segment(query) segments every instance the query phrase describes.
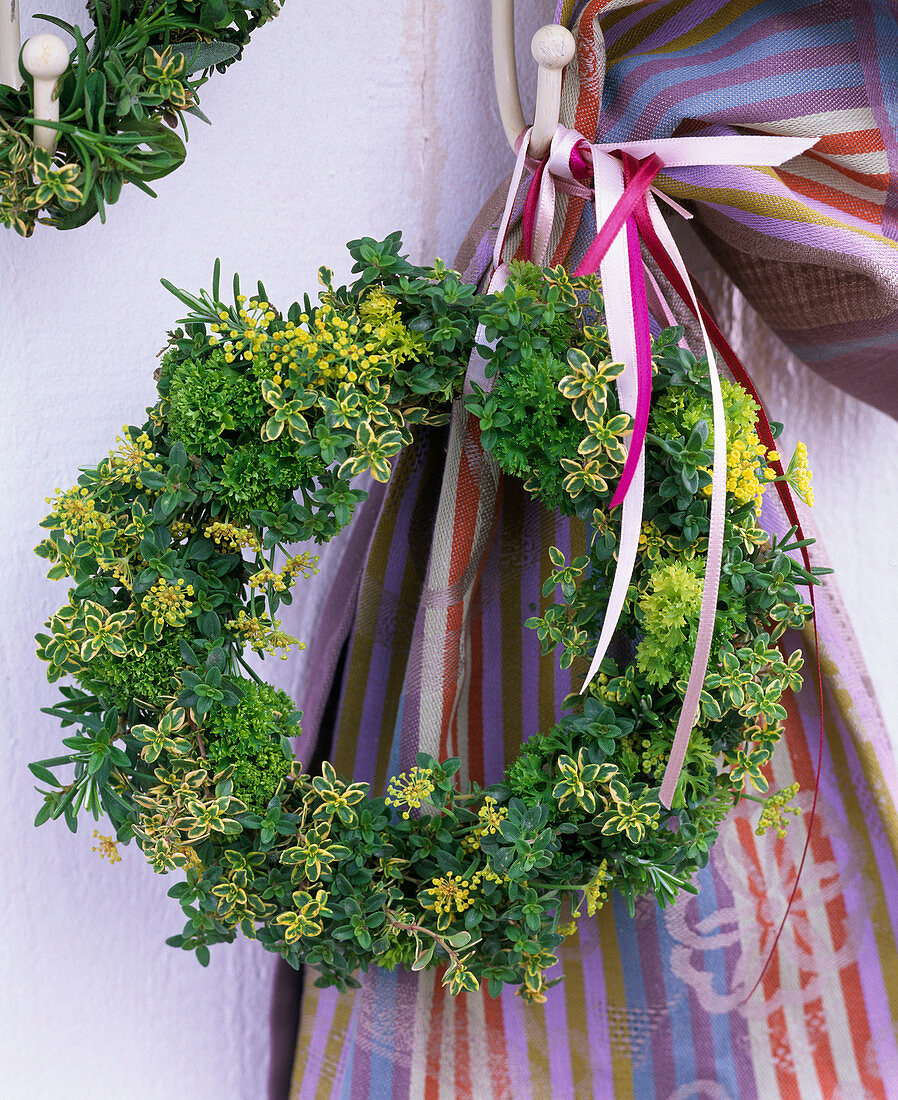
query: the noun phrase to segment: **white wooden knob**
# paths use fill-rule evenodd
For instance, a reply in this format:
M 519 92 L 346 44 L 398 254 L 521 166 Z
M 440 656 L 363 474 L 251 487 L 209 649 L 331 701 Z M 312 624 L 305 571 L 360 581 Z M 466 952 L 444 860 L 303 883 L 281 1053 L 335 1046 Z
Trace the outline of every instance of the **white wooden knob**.
M 539 67 L 538 72 L 534 123 L 530 141 L 530 155 L 541 160 L 547 153 L 559 121 L 563 69 L 576 55 L 576 40 L 567 28 L 554 24 L 542 27 L 534 35 L 531 44 L 531 52 Z
M 534 35 L 531 42 L 531 54 L 540 67 L 550 70 L 561 70 L 574 58 L 576 51 L 576 42 L 571 32 L 563 26 L 552 24 L 540 28 Z
M 59 117 L 59 104 L 54 95 L 57 82 L 69 65 L 69 52 L 64 43 L 57 35 L 41 34 L 27 40 L 22 52 L 22 65 L 33 76 L 34 92 L 33 114 L 35 118 L 55 122 Z M 34 130 L 35 145 L 53 154 L 57 142 L 57 132 L 52 128 L 35 125 Z

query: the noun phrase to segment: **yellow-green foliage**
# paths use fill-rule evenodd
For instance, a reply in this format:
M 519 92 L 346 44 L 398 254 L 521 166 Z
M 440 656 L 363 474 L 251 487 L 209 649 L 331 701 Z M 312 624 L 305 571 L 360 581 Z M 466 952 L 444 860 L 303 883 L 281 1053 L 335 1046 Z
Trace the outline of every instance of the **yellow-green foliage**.
M 207 756 L 220 769 L 234 765 L 232 780 L 234 795 L 251 810 L 263 813 L 289 768 L 289 760 L 282 747 L 281 737 L 297 736 L 301 732 L 292 702 L 287 695 L 268 684 L 250 682 L 246 686 L 239 704 L 234 708 L 216 707 L 209 714 Z
M 181 691 L 177 675 L 183 664 L 179 651 L 179 638 L 170 633 L 161 642 L 148 645 L 144 653 L 121 658 L 105 653 L 95 656 L 79 677 L 82 686 L 94 689 L 121 711 L 126 711 L 133 699 L 156 708 L 167 698 L 172 699 Z
M 698 621 L 702 597 L 702 580 L 697 562 L 670 561 L 654 568 L 649 575 L 650 591 L 638 601 L 642 612 L 644 635 L 637 648 L 637 665 L 651 683 L 662 687 L 676 676 L 681 676 L 688 670 L 692 647 L 689 643 L 694 637 Z

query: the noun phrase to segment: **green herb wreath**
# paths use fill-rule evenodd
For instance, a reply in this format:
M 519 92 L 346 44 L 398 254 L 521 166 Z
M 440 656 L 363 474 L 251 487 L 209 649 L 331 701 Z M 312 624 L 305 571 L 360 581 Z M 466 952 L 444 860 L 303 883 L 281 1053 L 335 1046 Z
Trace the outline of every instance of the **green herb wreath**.
M 612 889 L 622 892 L 631 913 L 640 894 L 669 904 L 706 862 L 720 822 L 740 796 L 764 803 L 758 828 L 783 828 L 793 788 L 765 797 L 741 794 L 746 782 L 764 792 L 764 769 L 781 734 L 782 692 L 800 685 L 801 654 L 784 657 L 776 644 L 786 627 L 802 627 L 811 612 L 797 589 L 815 581 L 789 553 L 797 544 L 771 538 L 756 525 L 760 495 L 772 474 L 754 429 L 756 405 L 739 387 L 724 383 L 730 455 L 725 551 L 715 642 L 696 727 L 671 812 L 661 808 L 657 790 L 680 708 L 699 611 L 708 516 L 710 396 L 706 365 L 678 346 L 681 330 L 667 329 L 653 342 L 654 408 L 647 444 L 647 490 L 643 548 L 615 647 L 630 660 L 605 660 L 600 677 L 555 726 L 529 741 L 497 786 L 459 791 L 452 780 L 460 763 L 420 756 L 414 770 L 392 778 L 385 796 L 339 777 L 328 762 L 317 775 L 305 774 L 289 746 L 301 719 L 286 695 L 260 680 L 244 661 L 244 647 L 271 654 L 295 646 L 276 616 L 296 580 L 315 571 L 315 559 L 287 548 L 297 540 L 334 538 L 364 495 L 350 480 L 363 471 L 388 480 L 392 461 L 421 425 L 444 423 L 461 386 L 479 322 L 485 324 L 494 390 L 468 399 L 486 449 L 540 499 L 591 524 L 591 552 L 570 562 L 555 548 L 543 592 L 558 599 L 528 624 L 565 666 L 591 653 L 599 632 L 616 554 L 616 518 L 605 511 L 624 460 L 629 417 L 619 412 L 612 383 L 622 368 L 609 359 L 599 281 L 518 264 L 501 294 L 479 296 L 440 264 L 426 270 L 405 262 L 398 234 L 349 244 L 358 280 L 338 289 L 325 268 L 320 303 L 294 304 L 284 316 L 259 295 L 222 304 L 216 272 L 211 295 L 175 292 L 191 311 L 163 354 L 157 402 L 143 425 L 125 428 L 116 449 L 53 499 L 39 552 L 76 585 L 38 640 L 52 680 L 75 677 L 51 713 L 79 730 L 64 740 L 66 754 L 30 766 L 45 787 L 37 823 L 62 816 L 74 831 L 79 811 L 109 814 L 120 842 L 135 838 L 155 870 L 187 872 L 171 890 L 187 916 L 183 932 L 169 940 L 208 961 L 210 944 L 234 939 L 238 929 L 296 966 L 306 962 L 320 971 L 319 985 L 353 986 L 355 973 L 372 965 L 420 968 L 444 963 L 451 992 L 518 983 L 527 999 L 542 1000 L 555 950 L 584 909 L 591 915 Z M 807 495 L 809 473 L 800 454 L 787 476 Z M 100 849 L 117 859 L 115 839 L 101 836 Z
M 0 83 L 0 223 L 28 237 L 38 221 L 62 229 L 76 228 L 97 215 L 105 221 L 105 206 L 117 201 L 124 183 L 131 183 L 155 197 L 149 183 L 175 170 L 186 157 L 185 145 L 174 130 L 180 122 L 187 137 L 185 113 L 209 121 L 199 108 L 197 92 L 215 68 L 221 71 L 239 58 L 253 31 L 279 13 L 280 0 L 88 0 L 87 7 L 95 28 L 85 36 L 80 29 L 52 16 L 39 17 L 65 30 L 75 42 L 72 63 L 57 85 L 60 113 L 59 123 L 40 123 L 59 132 L 58 150 L 53 156 L 32 144 L 31 86 L 17 90 Z

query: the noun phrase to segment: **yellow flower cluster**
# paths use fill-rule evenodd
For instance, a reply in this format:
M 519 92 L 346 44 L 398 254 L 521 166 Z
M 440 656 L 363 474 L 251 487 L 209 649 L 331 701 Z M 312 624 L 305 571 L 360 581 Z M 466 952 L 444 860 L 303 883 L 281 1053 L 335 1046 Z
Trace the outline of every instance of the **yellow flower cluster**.
M 459 875 L 450 872 L 446 875 L 432 879 L 426 891 L 433 897 L 431 901 L 421 901 L 422 908 L 433 911 L 439 915 L 450 916 L 453 912 L 462 913 L 472 905 L 474 900 L 471 893 L 474 884 L 464 879 Z
M 787 481 L 801 499 L 809 506 L 813 506 L 814 496 L 811 481 L 812 475 L 808 463 L 806 446 L 803 442 L 799 441 L 786 473 Z
M 94 830 L 94 838 L 98 839 L 99 844 L 91 849 L 94 852 L 98 852 L 101 858 L 107 858 L 111 865 L 121 861 L 121 857 L 118 851 L 117 842 L 113 837 L 100 834 L 98 830 Z
M 87 488 L 76 486 L 65 492 L 57 488 L 55 497 L 47 497 L 46 502 L 51 505 L 53 514 L 62 530 L 74 540 L 91 537 L 112 526 L 107 516 L 103 513 L 97 510 L 96 503 Z
M 182 577 L 172 585 L 163 578 L 159 578 L 144 596 L 141 605 L 143 611 L 149 614 L 157 628 L 165 624 L 174 627 L 183 627 L 193 605 L 189 598 L 194 595 L 193 584 L 186 584 Z
M 390 779 L 388 786 L 388 794 L 385 800 L 387 804 L 397 808 L 404 805 L 408 808 L 401 814 L 404 819 L 409 819 L 409 810 L 420 808 L 423 799 L 427 798 L 435 789 L 435 785 L 432 780 L 432 770 L 420 768 L 415 766 L 407 773 L 403 773 Z
M 317 567 L 318 557 L 312 555 L 306 551 L 288 560 L 279 572 L 273 571 L 270 567 L 266 566 L 252 575 L 249 579 L 248 583 L 251 588 L 263 589 L 270 584 L 276 592 L 284 592 L 294 584 L 297 576 L 302 575 L 305 579 L 318 573 Z
M 768 482 L 776 475 L 773 470 L 763 465 L 768 459 L 766 448 L 760 442 L 753 431 L 731 441 L 727 451 L 727 494 L 742 504 L 755 500 L 759 509 L 761 497 Z M 712 486 L 704 486 L 703 491 L 707 496 L 711 496 Z
M 222 344 L 226 361 L 264 359 L 272 373 L 272 382 L 283 385 L 283 376 L 292 364 L 313 363 L 318 374 L 311 380 L 318 385 L 332 379 L 354 383 L 379 374 L 383 365 L 401 363 L 424 347 L 424 339 L 404 326 L 394 299 L 380 288 L 374 288 L 360 304 L 358 314 L 351 310 L 341 311 L 326 295 L 311 317 L 303 312 L 296 321 L 280 322 L 268 302 L 238 296 L 238 322 L 225 310 L 219 312 L 220 324 L 211 324 L 210 344 Z
M 240 527 L 228 522 L 216 522 L 205 525 L 204 532 L 206 537 L 212 539 L 220 549 L 238 551 L 245 548 L 249 548 L 257 552 L 261 552 L 261 545 L 255 532 L 246 527 Z
M 481 824 L 469 834 L 462 838 L 462 845 L 469 850 L 475 850 L 480 848 L 481 837 L 498 832 L 502 821 L 508 817 L 507 807 L 498 807 L 496 799 L 487 795 L 484 799 L 484 804 L 478 811 L 478 817 Z
M 800 807 L 786 805 L 798 792 L 800 785 L 796 782 L 767 797 L 755 831 L 757 835 L 764 835 L 768 829 L 772 828 L 776 831 L 777 837 L 785 838 L 789 814 L 801 815 L 802 811 Z
M 595 915 L 596 911 L 601 908 L 608 896 L 606 885 L 612 875 L 608 870 L 607 860 L 603 859 L 597 870 L 595 875 L 586 886 L 584 892 L 587 905 L 587 911 L 589 916 Z
M 161 463 L 155 462 L 154 443 L 144 431 L 135 437 L 126 425 L 123 429 L 123 435 L 116 437 L 116 442 L 120 444 L 119 448 L 109 453 L 110 472 L 128 483 L 135 483 L 139 481 L 139 475 L 146 470 L 162 471 L 163 467 Z
M 230 363 L 239 357 L 249 361 L 262 349 L 268 338 L 267 326 L 275 319 L 276 315 L 267 301 L 254 298 L 248 301 L 244 295 L 237 295 L 239 321 L 235 325 L 231 325 L 231 318 L 227 311 L 219 311 L 219 317 L 225 324 L 214 324 L 210 326 L 213 334 L 209 341 L 214 344 L 221 341 L 223 332 L 230 337 L 223 345 L 226 362 Z
M 743 504 L 756 500 L 760 506 L 760 500 L 767 482 L 758 476 L 759 469 L 769 477 L 771 473 L 762 464 L 766 459 L 766 449 L 752 432 L 752 439 L 737 438 L 728 449 L 727 462 L 727 493 Z
M 282 659 L 287 659 L 290 649 L 295 646 L 301 651 L 305 648 L 305 644 L 281 629 L 281 619 L 270 620 L 267 615 L 257 616 L 249 616 L 245 610 L 241 609 L 236 620 L 231 620 L 226 623 L 228 628 L 242 635 L 252 648 L 261 653 L 265 652 L 275 656 L 278 650 L 283 650 L 280 654 Z
M 178 541 L 193 534 L 196 529 L 194 525 L 184 520 L 176 519 L 169 524 L 169 531 L 173 540 Z

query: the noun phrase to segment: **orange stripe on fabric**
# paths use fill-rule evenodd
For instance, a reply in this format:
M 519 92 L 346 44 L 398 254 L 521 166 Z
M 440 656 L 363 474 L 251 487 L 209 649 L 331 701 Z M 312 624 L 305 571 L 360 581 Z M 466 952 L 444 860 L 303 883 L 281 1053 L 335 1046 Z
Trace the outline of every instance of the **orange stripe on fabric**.
M 468 1028 L 468 995 L 463 995 L 455 999 L 454 1040 L 455 1096 L 457 1100 L 470 1100 L 476 1095 L 472 1087 Z
M 826 154 L 841 155 L 856 155 L 874 152 L 884 152 L 885 146 L 881 131 L 876 128 L 871 129 L 824 135 L 818 139 L 814 146 L 813 151 Z
M 462 447 L 459 462 L 453 522 L 448 583 L 450 587 L 461 579 L 470 560 L 477 521 L 477 489 L 466 450 Z M 447 608 L 443 666 L 443 707 L 440 737 L 440 756 L 449 755 L 449 735 L 457 695 L 464 608 L 462 601 Z M 469 414 L 465 428 L 466 432 L 471 429 L 471 418 Z M 469 507 L 473 499 L 475 507 Z
M 852 181 L 875 190 L 888 191 L 890 184 L 891 177 L 889 173 L 873 173 L 863 172 L 833 161 L 827 155 L 821 155 L 810 149 L 805 155 L 809 158 Z M 801 176 L 802 180 L 808 177 Z
M 778 1096 L 798 1099 L 802 1094 L 795 1074 L 791 1068 L 791 1049 L 785 1012 L 780 1008 L 770 1013 L 767 1020 L 771 1062 L 777 1080 Z M 776 931 L 776 923 L 767 911 L 762 893 L 765 889 L 766 878 L 761 869 L 761 858 L 754 843 L 752 827 L 747 819 L 741 817 L 735 823 L 741 847 L 745 855 L 758 869 L 755 874 L 747 876 L 754 902 L 753 909 L 760 922 L 766 913 L 764 931 L 760 939 L 762 955 L 766 956 L 768 949 L 765 945 L 772 942 Z M 762 986 L 765 1002 L 769 1003 L 781 988 L 780 955 L 779 949 L 771 960 L 764 975 Z M 782 845 L 780 841 L 775 848 L 778 863 Z
M 512 552 L 506 537 L 510 531 L 521 530 L 524 513 L 524 496 L 521 484 L 503 479 L 502 508 L 501 520 L 503 532 L 501 565 L 500 606 L 501 611 L 502 683 L 497 689 L 502 692 L 503 736 L 504 759 L 508 764 L 520 754 L 522 723 L 521 675 L 522 663 L 521 614 L 520 594 L 521 554 Z
M 883 210 L 882 206 L 783 170 L 777 168 L 777 175 L 796 193 L 815 200 L 869 222 L 873 226 L 881 225 Z
M 423 1100 L 440 1100 L 441 1046 L 442 1042 L 444 1003 L 447 993 L 441 983 L 445 968 L 441 966 L 436 971 L 431 1005 L 430 1024 L 427 1040 L 425 1089 Z
M 485 785 L 483 696 L 484 684 L 484 658 L 482 628 L 482 585 L 476 584 L 472 595 L 471 606 L 471 619 L 473 624 L 470 634 L 469 672 L 470 682 L 469 703 L 467 719 L 468 727 L 468 757 L 467 764 L 470 779 Z
M 498 998 L 492 998 L 483 986 L 481 990 L 486 1032 L 486 1039 L 489 1052 L 489 1068 L 493 1090 L 493 1100 L 511 1100 L 511 1083 L 507 1067 L 508 1052 L 505 1037 L 504 1018 L 501 1002 Z
M 597 131 L 601 100 L 601 88 L 595 88 L 595 76 L 598 70 L 594 29 L 594 20 L 609 0 L 590 0 L 580 20 L 577 41 L 577 61 L 580 90 L 576 111 L 576 121 L 575 130 L 587 136 L 594 135 Z
M 854 963 L 840 970 L 839 977 L 852 1039 L 853 1055 L 862 1081 L 870 1097 L 885 1097 L 880 1078 L 869 1072 L 867 1064 L 871 1034 L 858 965 Z M 790 691 L 784 697 L 787 713 L 785 740 L 796 777 L 803 790 L 812 790 L 815 782 L 816 760 L 812 758 L 794 696 Z M 825 904 L 835 952 L 844 946 L 848 932 L 848 914 L 842 893 Z M 815 861 L 829 861 L 834 859 L 832 846 L 816 822 L 812 832 L 810 849 Z M 847 804 L 847 795 L 853 791 L 852 778 L 847 772 L 841 776 L 840 792 L 844 800 L 853 832 L 867 836 L 867 827 L 864 821 L 853 816 Z M 841 751 L 841 741 L 831 722 L 825 722 L 826 743 L 835 759 L 836 742 Z M 834 1080 L 838 1083 L 838 1073 L 833 1065 Z

